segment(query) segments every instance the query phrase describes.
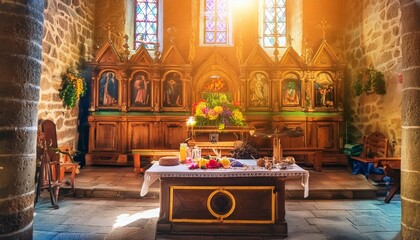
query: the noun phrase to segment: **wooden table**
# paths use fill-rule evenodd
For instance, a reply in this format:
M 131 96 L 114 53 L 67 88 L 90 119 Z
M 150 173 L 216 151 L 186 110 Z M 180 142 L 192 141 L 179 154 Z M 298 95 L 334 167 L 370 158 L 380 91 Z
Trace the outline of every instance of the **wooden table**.
M 156 230 L 156 237 L 167 237 L 171 235 L 194 238 L 205 235 L 227 239 L 232 236 L 287 237 L 287 224 L 285 218 L 285 181 L 288 176 L 302 176 L 302 181 L 305 191 L 305 198 L 308 194 L 308 186 L 309 172 L 294 164 L 290 169 L 283 170 L 277 169 L 268 170 L 256 166 L 254 160 L 242 160 L 248 167 L 225 169 L 203 169 L 188 170 L 187 165 L 181 165 L 170 167 L 159 166 L 157 162 L 145 172 L 145 181 L 142 187 L 141 195 L 144 196 L 147 192 L 150 185 L 157 179 L 161 179 L 160 212 Z

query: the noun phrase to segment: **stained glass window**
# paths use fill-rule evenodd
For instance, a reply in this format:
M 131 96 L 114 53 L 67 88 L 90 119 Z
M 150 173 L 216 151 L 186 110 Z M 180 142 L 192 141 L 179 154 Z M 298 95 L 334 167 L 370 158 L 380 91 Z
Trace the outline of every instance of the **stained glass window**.
M 286 46 L 286 0 L 264 0 L 264 6 L 263 29 L 263 43 L 264 47 L 274 47 L 277 40 L 278 46 Z
M 228 4 L 228 0 L 205 0 L 204 3 L 204 44 L 217 44 L 224 45 L 229 43 L 229 25 Z
M 158 29 L 159 25 L 158 20 L 158 0 L 136 0 L 135 15 L 135 48 L 137 49 L 143 43 L 146 49 L 154 49 L 156 44 L 158 40 Z

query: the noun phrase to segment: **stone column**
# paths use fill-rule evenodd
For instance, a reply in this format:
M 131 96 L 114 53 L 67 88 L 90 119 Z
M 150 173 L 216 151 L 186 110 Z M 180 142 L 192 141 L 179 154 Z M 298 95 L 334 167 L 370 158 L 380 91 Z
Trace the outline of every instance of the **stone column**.
M 420 121 L 420 109 L 419 105 L 420 101 L 420 0 L 400 0 L 401 6 L 401 24 L 402 28 L 401 33 L 402 63 L 403 78 L 402 97 L 402 142 L 401 153 L 402 151 L 401 182 L 402 216 L 401 223 L 402 235 L 403 239 L 418 239 L 420 235 L 420 222 L 418 218 L 420 215 Z
M 44 15 L 44 1 L 32 0 L 2 0 L 0 4 L 0 239 L 32 239 L 33 233 L 33 223 L 35 184 L 37 117 L 37 110 L 39 98 L 41 69 L 42 43 Z

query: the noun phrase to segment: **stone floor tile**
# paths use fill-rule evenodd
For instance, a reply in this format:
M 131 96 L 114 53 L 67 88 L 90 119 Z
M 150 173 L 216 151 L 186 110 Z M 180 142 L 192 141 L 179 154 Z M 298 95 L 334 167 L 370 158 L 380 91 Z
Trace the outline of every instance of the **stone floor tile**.
M 375 217 L 362 216 L 358 217 L 351 217 L 347 219 L 352 222 L 354 226 L 362 226 L 375 225 L 388 224 L 388 223 L 384 218 L 380 217 Z
M 290 211 L 305 210 L 312 210 L 316 209 L 315 206 L 311 205 L 294 205 L 290 206 L 286 205 L 286 212 Z
M 288 223 L 288 232 L 289 238 L 295 234 L 293 233 L 320 233 L 320 231 L 316 226 L 312 225 L 305 226 L 299 225 L 292 225 Z
M 77 205 L 77 208 L 76 206 L 69 211 L 68 214 L 71 214 L 73 216 L 90 216 L 94 213 L 96 209 L 89 205 Z M 60 201 L 59 204 L 60 206 Z
M 397 232 L 401 231 L 401 224 L 381 224 L 381 228 L 382 227 L 386 230 L 384 231 L 393 232 Z
M 58 236 L 58 232 L 46 231 L 42 231 L 34 230 L 33 235 L 33 239 L 36 240 L 49 240 L 53 239 L 57 234 Z
M 88 233 L 60 233 L 56 235 L 52 240 L 93 240 L 100 240 L 105 239 L 107 235 L 106 234 Z
M 110 227 L 114 226 L 115 223 L 117 219 L 116 217 L 98 217 L 94 216 L 92 217 L 86 221 L 85 222 L 86 225 L 95 226 L 106 226 L 104 227 L 110 226 Z
M 303 218 L 315 217 L 313 213 L 311 211 L 303 210 L 299 210 L 295 211 L 287 211 L 286 213 L 286 217 L 290 217 Z
M 94 226 L 89 226 L 84 224 L 84 222 L 80 222 L 77 224 L 61 224 L 54 227 L 54 231 L 58 232 L 62 232 L 81 233 L 94 233 L 107 234 L 112 231 L 112 227 Z
M 348 213 L 352 216 L 356 217 L 365 216 L 370 216 L 386 218 L 389 217 L 381 211 L 377 209 L 373 209 L 375 210 L 348 210 Z
M 37 222 L 33 222 L 35 223 L 33 224 L 44 225 L 48 226 L 54 224 L 61 224 L 66 221 L 67 221 L 68 217 L 68 216 L 52 214 L 46 214 L 38 219 L 37 218 Z
M 359 240 L 368 239 L 366 235 L 358 230 L 353 225 L 349 224 L 344 224 L 340 222 L 335 222 L 337 223 L 325 224 L 321 223 L 317 224 L 317 226 L 320 230 L 323 235 L 328 239 L 337 240 L 335 239 L 344 240 Z
M 142 231 L 140 228 L 134 227 L 124 227 L 120 228 L 117 228 L 112 230 L 111 233 L 104 239 L 111 240 L 137 240 L 141 239 L 148 240 L 153 240 L 155 236 L 150 236 L 146 238 L 143 234 L 142 236 Z M 152 237 L 154 237 L 153 238 L 149 238 Z
M 306 218 L 306 221 L 308 221 L 308 223 L 312 225 L 329 224 L 335 224 L 339 223 L 342 225 L 352 225 L 352 221 L 351 223 L 347 218 L 343 217 L 329 216 L 331 217 L 327 217 L 317 218 L 319 217 L 311 218 Z
M 297 233 L 292 233 L 288 234 L 287 240 L 327 240 L 328 238 L 321 233 L 310 233 L 301 232 Z
M 401 221 L 401 216 L 389 216 L 384 219 L 391 224 L 399 224 Z
M 360 232 L 364 233 L 379 232 L 383 232 L 385 229 L 379 225 L 369 225 L 365 226 L 356 226 L 354 227 L 360 231 Z
M 335 217 L 333 216 L 340 217 L 350 217 L 352 216 L 348 211 L 344 210 L 311 210 L 311 212 L 314 216 L 319 218 L 328 217 Z
M 287 223 L 289 224 L 287 225 L 294 225 L 304 227 L 309 227 L 311 226 L 305 218 L 293 217 L 287 217 L 286 215 L 286 219 L 285 217 Z
M 373 233 L 366 233 L 366 235 L 369 239 L 374 240 L 397 240 L 401 239 L 401 237 L 400 232 L 375 232 Z
M 361 200 L 350 201 L 346 199 L 347 200 L 331 200 L 331 202 L 320 201 L 319 200 L 315 206 L 318 210 L 325 209 L 348 210 L 375 209 L 377 209 L 377 206 L 375 204 Z

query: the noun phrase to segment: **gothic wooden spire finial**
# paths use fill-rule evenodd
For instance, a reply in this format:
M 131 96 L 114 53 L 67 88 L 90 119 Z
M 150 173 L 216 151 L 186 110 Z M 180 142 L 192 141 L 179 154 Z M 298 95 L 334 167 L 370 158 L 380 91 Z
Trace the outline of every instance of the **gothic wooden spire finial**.
M 177 33 L 177 28 L 172 26 L 173 27 L 169 27 L 167 30 L 167 31 L 170 35 L 169 39 L 172 45 L 174 44 L 175 36 L 176 31 Z
M 327 24 L 327 21 L 323 18 L 320 23 L 315 26 L 320 29 L 321 29 L 321 30 L 323 34 L 323 40 L 325 40 L 325 36 L 326 30 L 332 27 L 328 22 Z
M 112 42 L 111 35 L 112 37 L 112 30 L 116 29 L 115 28 L 115 26 L 112 26 L 110 22 L 108 22 L 104 27 L 103 25 L 103 29 L 107 31 L 108 36 L 108 40 Z
M 287 44 L 288 46 L 292 46 L 293 42 L 294 39 L 292 38 L 290 34 L 287 34 Z

